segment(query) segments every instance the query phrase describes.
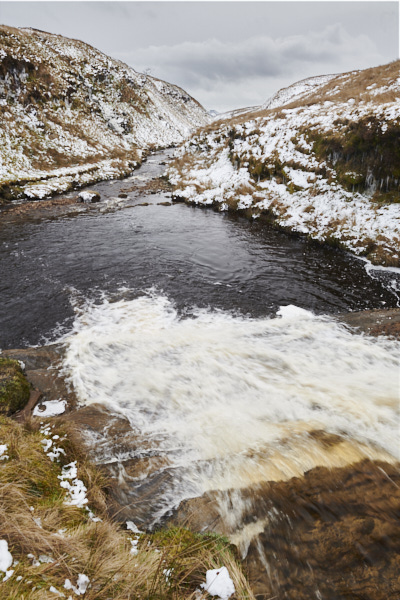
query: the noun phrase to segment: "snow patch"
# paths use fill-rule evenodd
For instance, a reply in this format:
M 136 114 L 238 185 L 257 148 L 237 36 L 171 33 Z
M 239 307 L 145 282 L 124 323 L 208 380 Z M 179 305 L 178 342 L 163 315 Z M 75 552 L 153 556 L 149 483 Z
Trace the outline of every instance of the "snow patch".
M 1 444 L 0 447 L 0 460 L 4 460 L 9 459 L 9 455 L 5 453 L 8 451 L 8 447 L 7 444 Z
M 64 400 L 53 400 L 49 401 L 45 401 L 35 407 L 33 411 L 33 416 L 47 417 L 51 417 L 59 415 L 64 413 L 66 408 L 67 402 Z
M 84 595 L 89 585 L 90 581 L 89 577 L 84 574 L 79 574 L 78 577 L 76 586 L 73 585 L 69 579 L 65 579 L 64 588 L 68 590 L 72 590 L 76 595 Z
M 3 581 L 6 581 L 14 572 L 13 570 L 9 570 L 9 567 L 11 567 L 13 560 L 12 556 L 8 549 L 8 544 L 6 540 L 0 540 L 0 570 L 4 572 L 5 574 Z
M 86 495 L 87 489 L 81 480 L 77 478 L 77 468 L 75 460 L 62 468 L 62 474 L 58 477 L 61 481 L 59 485 L 68 491 L 69 498 L 64 501 L 65 504 L 72 505 L 82 508 L 86 505 L 88 501 Z
M 218 596 L 219 600 L 227 600 L 235 591 L 234 583 L 230 577 L 227 568 L 224 566 L 218 569 L 208 570 L 206 573 L 206 583 L 200 586 L 212 596 Z

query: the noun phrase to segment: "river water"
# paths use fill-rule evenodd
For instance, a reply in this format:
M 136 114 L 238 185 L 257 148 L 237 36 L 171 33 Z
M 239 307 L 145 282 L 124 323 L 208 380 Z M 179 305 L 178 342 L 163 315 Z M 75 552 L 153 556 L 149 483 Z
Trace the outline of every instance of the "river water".
M 323 248 L 256 223 L 180 204 L 168 206 L 158 204 L 169 200 L 164 192 L 148 195 L 133 187 L 161 174 L 169 152 L 153 155 L 129 180 L 101 183 L 92 187 L 100 192 L 103 201 L 89 211 L 55 218 L 14 220 L 5 216 L 0 224 L 1 241 L 0 326 L 2 348 L 44 343 L 61 337 L 66 345 L 65 368 L 83 404 L 100 403 L 129 419 L 132 429 L 146 442 L 141 456 L 162 458 L 152 476 L 166 470 L 173 473 L 152 507 L 154 520 L 161 518 L 183 499 L 199 496 L 210 490 L 242 490 L 267 481 L 285 481 L 319 465 L 341 467 L 366 457 L 391 462 L 399 459 L 398 432 L 399 366 L 399 342 L 354 335 L 331 318 L 334 313 L 366 309 L 398 306 L 394 291 L 396 274 L 376 272 L 369 276 L 362 261 L 334 249 Z M 263 529 L 265 519 L 249 532 L 239 520 L 244 508 L 236 497 L 236 508 L 221 505 L 229 534 L 245 552 L 251 536 Z M 322 432 L 339 438 L 334 450 L 319 442 L 314 432 Z M 137 494 L 146 475 L 137 476 Z M 126 199 L 117 195 L 132 186 Z
M 1 270 L 0 293 L 0 348 L 36 344 L 55 339 L 60 333 L 71 328 L 76 304 L 87 299 L 99 300 L 103 291 L 115 299 L 122 297 L 121 287 L 134 299 L 153 286 L 169 298 L 181 312 L 193 306 L 239 312 L 254 317 L 273 316 L 281 305 L 293 304 L 318 314 L 397 306 L 397 297 L 389 290 L 395 275 L 375 272 L 375 276 L 386 277 L 386 288 L 369 276 L 362 261 L 332 249 L 321 248 L 302 240 L 246 220 L 178 204 L 167 207 L 158 204 L 169 199 L 163 194 L 143 196 L 139 191 L 130 192 L 127 199 L 118 198 L 119 192 L 161 174 L 165 168 L 160 163 L 166 161 L 168 152 L 154 155 L 128 180 L 106 182 L 90 187 L 100 192 L 103 201 L 95 209 L 81 214 L 37 219 L 33 216 L 15 220 L 4 215 L 0 223 L 0 258 Z M 144 201 L 150 206 L 140 206 Z

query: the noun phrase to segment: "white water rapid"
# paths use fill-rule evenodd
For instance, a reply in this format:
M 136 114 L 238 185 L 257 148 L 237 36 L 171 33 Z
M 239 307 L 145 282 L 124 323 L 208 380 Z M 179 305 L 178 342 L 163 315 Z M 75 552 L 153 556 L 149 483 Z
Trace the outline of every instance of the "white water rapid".
M 399 389 L 400 343 L 392 340 L 354 335 L 330 318 L 318 316 L 293 306 L 282 307 L 275 318 L 255 319 L 236 316 L 220 311 L 197 310 L 181 318 L 167 298 L 156 294 L 149 294 L 130 301 L 104 302 L 100 305 L 88 304 L 76 319 L 73 332 L 67 339 L 65 366 L 82 404 L 100 403 L 128 418 L 133 429 L 172 467 L 184 468 L 191 495 L 214 489 L 242 488 L 259 481 L 287 479 L 317 465 L 342 466 L 365 456 L 392 461 L 399 458 Z M 332 449 L 323 445 L 309 432 L 322 431 L 339 435 L 342 441 Z

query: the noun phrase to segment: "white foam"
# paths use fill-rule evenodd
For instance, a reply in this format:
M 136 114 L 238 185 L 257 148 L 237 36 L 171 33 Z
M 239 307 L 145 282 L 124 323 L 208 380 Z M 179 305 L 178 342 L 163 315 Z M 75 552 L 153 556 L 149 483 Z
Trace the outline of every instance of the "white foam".
M 251 319 L 236 317 L 226 313 L 201 311 L 189 318 L 180 319 L 170 302 L 163 296 L 144 296 L 133 301 L 105 302 L 99 306 L 90 306 L 76 319 L 73 335 L 68 339 L 65 363 L 81 403 L 101 403 L 129 417 L 133 427 L 176 461 L 211 460 L 274 446 L 305 429 L 322 429 L 382 448 L 398 457 L 399 342 L 355 336 L 332 320 L 292 307 L 282 307 L 277 319 Z

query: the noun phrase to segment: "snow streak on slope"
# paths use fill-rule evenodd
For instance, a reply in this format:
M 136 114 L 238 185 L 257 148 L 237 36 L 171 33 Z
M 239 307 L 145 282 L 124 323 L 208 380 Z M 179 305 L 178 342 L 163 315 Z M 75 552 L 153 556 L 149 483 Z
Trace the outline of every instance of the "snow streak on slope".
M 131 171 L 140 159 L 142 150 L 151 147 L 162 147 L 182 142 L 196 127 L 209 123 L 211 119 L 204 109 L 181 88 L 139 73 L 126 65 L 105 55 L 82 42 L 30 29 L 19 29 L 0 26 L 0 183 L 4 195 L 21 192 L 30 197 L 42 197 L 54 191 L 126 174 Z

